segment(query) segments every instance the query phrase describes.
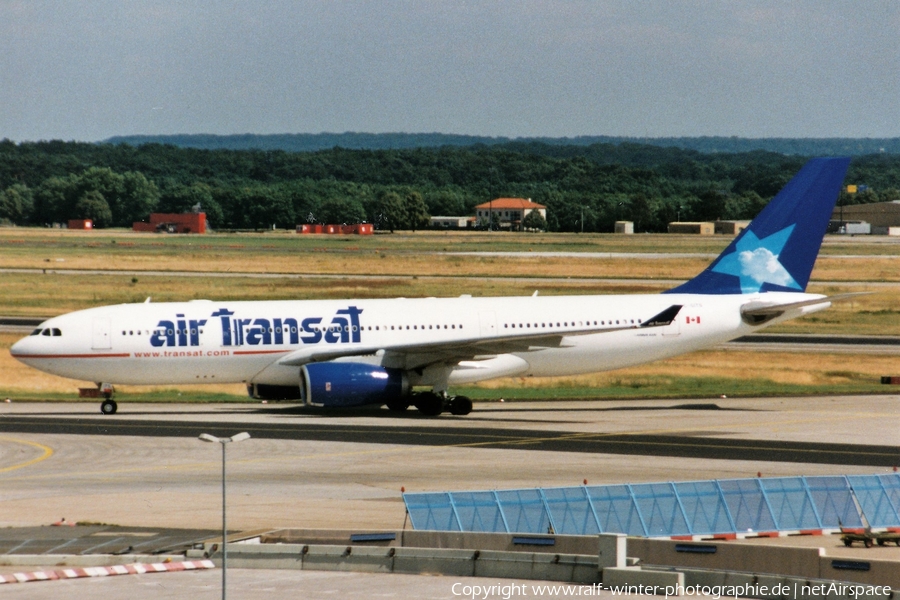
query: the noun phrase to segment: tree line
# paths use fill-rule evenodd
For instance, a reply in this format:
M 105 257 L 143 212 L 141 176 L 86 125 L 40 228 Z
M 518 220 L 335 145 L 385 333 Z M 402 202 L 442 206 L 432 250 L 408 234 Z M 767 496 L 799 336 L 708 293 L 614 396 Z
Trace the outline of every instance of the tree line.
M 497 197 L 524 197 L 547 206 L 546 228 L 553 231 L 610 232 L 616 220 L 633 220 L 636 231 L 664 231 L 668 222 L 752 218 L 803 164 L 807 158 L 766 152 L 721 154 L 627 143 L 572 146 L 521 141 L 485 146 L 373 150 L 330 149 L 312 152 L 205 150 L 162 145 L 95 144 L 56 141 L 15 143 L 0 140 L 0 220 L 18 225 L 43 225 L 78 218 L 92 218 L 98 227 L 129 227 L 154 212 L 186 212 L 199 203 L 214 229 L 248 229 L 291 228 L 300 223 L 343 223 L 370 222 L 382 230 L 426 228 L 430 215 L 457 216 L 474 215 L 474 206 Z M 882 153 L 853 159 L 847 182 L 866 186 L 859 194 L 842 194 L 843 204 L 900 200 L 900 155 Z
M 664 137 L 585 136 L 557 138 L 545 137 L 514 138 L 434 133 L 403 133 L 326 132 L 324 133 L 215 135 L 211 134 L 134 135 L 109 137 L 106 143 L 138 145 L 154 143 L 172 145 L 185 148 L 247 150 L 282 150 L 290 152 L 311 152 L 339 147 L 353 149 L 386 150 L 392 149 L 433 148 L 447 146 L 504 145 L 512 142 L 537 143 L 555 146 L 588 146 L 602 144 L 636 144 L 687 149 L 708 153 L 740 153 L 758 150 L 806 156 L 854 156 L 882 153 L 900 153 L 900 138 L 743 138 L 734 136 Z

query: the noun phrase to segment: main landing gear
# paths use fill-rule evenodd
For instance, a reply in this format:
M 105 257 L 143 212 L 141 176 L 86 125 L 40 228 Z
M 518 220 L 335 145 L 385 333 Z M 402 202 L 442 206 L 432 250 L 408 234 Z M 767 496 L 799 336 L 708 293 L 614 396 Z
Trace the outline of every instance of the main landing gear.
M 444 412 L 449 412 L 454 415 L 461 416 L 469 414 L 473 407 L 472 400 L 464 396 L 457 396 L 453 397 L 440 395 L 433 392 L 421 392 L 412 394 L 409 398 L 399 398 L 387 402 L 388 408 L 392 411 L 401 412 L 407 410 L 410 405 L 414 405 L 420 413 L 426 416 L 437 416 Z

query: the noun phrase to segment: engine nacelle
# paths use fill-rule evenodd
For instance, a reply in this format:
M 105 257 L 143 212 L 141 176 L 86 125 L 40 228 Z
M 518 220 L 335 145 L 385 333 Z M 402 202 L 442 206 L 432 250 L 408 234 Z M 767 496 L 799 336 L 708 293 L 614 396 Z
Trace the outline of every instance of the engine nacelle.
M 401 370 L 360 363 L 338 362 L 310 363 L 301 367 L 301 384 L 302 398 L 307 405 L 326 407 L 351 407 L 372 404 L 382 404 L 409 394 L 409 384 L 405 373 Z
M 247 385 L 248 394 L 251 398 L 269 400 L 294 400 L 302 398 L 302 392 L 300 388 L 296 386 L 289 386 L 253 383 Z

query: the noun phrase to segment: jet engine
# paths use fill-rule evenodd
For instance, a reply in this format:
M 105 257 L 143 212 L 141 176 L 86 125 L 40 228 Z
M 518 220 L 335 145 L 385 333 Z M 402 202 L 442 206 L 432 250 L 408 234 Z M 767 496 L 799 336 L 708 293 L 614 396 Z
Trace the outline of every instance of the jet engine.
M 303 398 L 300 388 L 293 386 L 280 385 L 260 384 L 253 383 L 247 385 L 248 394 L 251 398 L 267 400 L 294 400 Z
M 409 394 L 410 388 L 406 374 L 401 370 L 360 363 L 340 362 L 309 363 L 301 367 L 301 377 L 300 388 L 303 401 L 308 405 L 327 407 L 351 407 L 372 404 L 379 405 L 389 403 Z

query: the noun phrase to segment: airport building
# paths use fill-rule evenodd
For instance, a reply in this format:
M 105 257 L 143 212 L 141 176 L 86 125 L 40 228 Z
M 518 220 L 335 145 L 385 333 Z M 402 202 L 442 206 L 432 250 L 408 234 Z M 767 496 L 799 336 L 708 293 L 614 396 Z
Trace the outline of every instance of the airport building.
M 464 216 L 432 216 L 430 219 L 430 227 L 437 229 L 464 229 L 473 227 L 475 223 L 475 218 Z
M 715 224 L 712 222 L 672 222 L 668 224 L 667 232 L 673 234 L 684 234 L 707 235 L 713 235 L 715 232 Z
M 476 206 L 476 223 L 480 226 L 487 227 L 495 217 L 500 229 L 523 231 L 523 220 L 532 212 L 538 212 L 542 218 L 546 220 L 546 206 L 533 202 L 529 199 L 519 198 L 498 198 Z
M 851 234 L 868 233 L 884 235 L 900 235 L 900 201 L 894 201 L 836 207 L 832 214 L 832 231 Z
M 731 235 L 737 235 L 750 225 L 750 220 L 724 221 L 719 220 L 714 223 L 714 229 L 716 234 Z

